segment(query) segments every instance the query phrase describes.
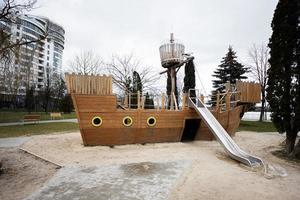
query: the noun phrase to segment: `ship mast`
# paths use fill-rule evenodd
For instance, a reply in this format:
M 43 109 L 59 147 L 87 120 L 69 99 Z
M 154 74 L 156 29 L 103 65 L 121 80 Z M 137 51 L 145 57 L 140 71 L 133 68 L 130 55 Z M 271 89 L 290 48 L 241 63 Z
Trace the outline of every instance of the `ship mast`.
M 174 35 L 175 34 L 171 33 L 169 42 L 166 43 L 160 46 L 159 51 L 160 51 L 160 55 L 162 67 L 167 68 L 166 70 L 160 73 L 161 74 L 165 73 L 169 73 L 171 80 L 171 90 L 169 95 L 170 109 L 174 109 L 174 104 L 177 105 L 175 94 L 176 84 L 176 74 L 180 67 L 190 60 L 194 58 L 189 55 L 190 54 L 185 54 L 184 49 L 185 51 L 185 46 L 174 39 Z

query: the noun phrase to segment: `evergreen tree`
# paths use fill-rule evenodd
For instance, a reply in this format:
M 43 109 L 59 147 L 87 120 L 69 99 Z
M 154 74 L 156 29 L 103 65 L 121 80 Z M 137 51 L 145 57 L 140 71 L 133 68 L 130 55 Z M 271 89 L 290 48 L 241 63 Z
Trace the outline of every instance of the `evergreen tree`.
M 140 76 L 138 72 L 134 71 L 133 73 L 133 77 L 132 86 L 133 91 L 137 92 L 138 91 L 142 92 L 142 84 Z
M 195 68 L 193 60 L 191 60 L 185 64 L 185 71 L 184 84 L 183 91 L 184 93 L 188 93 L 189 91 L 189 89 L 195 89 L 196 84 L 195 81 Z M 196 97 L 195 90 L 191 90 L 190 92 L 190 96 L 192 97 Z
M 26 89 L 25 104 L 25 106 L 28 112 L 31 113 L 31 112 L 34 108 L 34 88 L 32 85 L 30 88 Z
M 152 99 L 147 91 L 145 99 L 145 104 L 144 109 L 154 109 L 154 104 L 153 97 Z
M 68 113 L 72 112 L 73 108 L 74 109 L 71 96 L 70 94 L 67 94 L 61 99 L 60 104 L 60 111 L 65 112 L 63 113 Z
M 53 94 L 53 90 L 50 78 L 48 77 L 47 77 L 45 82 L 43 83 L 45 84 L 43 88 L 40 93 L 41 98 L 42 102 L 42 107 L 47 114 L 48 110 L 51 100 Z
M 279 133 L 286 132 L 286 153 L 291 156 L 299 156 L 300 152 L 300 140 L 295 149 L 296 138 L 300 128 L 300 53 L 300 0 L 279 0 L 273 18 L 271 26 L 273 31 L 269 44 L 270 50 L 270 57 L 269 61 L 271 66 L 268 71 L 267 102 L 268 100 L 272 113 L 272 120 Z
M 248 68 L 243 65 L 237 61 L 237 58 L 235 50 L 234 52 L 231 46 L 229 46 L 228 51 L 225 57 L 223 57 L 221 63 L 218 67 L 214 72 L 213 77 L 217 78 L 213 80 L 213 86 L 214 90 L 212 92 L 211 104 L 215 106 L 215 104 L 216 96 L 217 92 L 225 92 L 225 85 L 228 81 L 232 84 L 235 84 L 237 80 L 247 79 L 248 78 L 244 75 L 247 71 L 248 73 Z
M 66 84 L 63 78 L 61 77 L 60 77 L 58 82 L 57 80 L 56 86 L 54 90 L 54 95 L 55 99 L 54 104 L 54 109 L 56 110 L 60 110 L 60 105 L 62 100 L 65 98 L 66 94 L 65 94 L 67 89 L 66 88 Z
M 131 108 L 137 108 L 138 96 L 137 94 L 139 90 L 141 95 L 142 95 L 142 84 L 140 76 L 138 72 L 134 71 L 133 74 L 132 85 L 131 90 L 132 94 L 131 99 Z

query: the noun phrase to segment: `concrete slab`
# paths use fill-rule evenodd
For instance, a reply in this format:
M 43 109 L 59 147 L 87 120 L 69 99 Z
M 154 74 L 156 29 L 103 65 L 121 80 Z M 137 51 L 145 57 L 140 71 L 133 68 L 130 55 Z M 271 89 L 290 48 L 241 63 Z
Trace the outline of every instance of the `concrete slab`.
M 18 147 L 22 145 L 24 143 L 30 139 L 30 137 L 16 137 L 12 138 L 4 138 L 0 139 L 0 148 L 5 148 Z
M 64 167 L 40 190 L 28 197 L 27 200 L 39 200 L 37 199 L 50 200 L 54 199 L 58 200 L 77 199 L 100 200 L 135 200 L 139 199 L 148 200 L 161 200 L 167 198 L 171 189 L 183 172 L 191 163 L 187 161 L 175 161 L 177 162 L 155 163 L 149 162 L 121 165 L 114 165 L 91 167 L 86 168 L 82 167 Z

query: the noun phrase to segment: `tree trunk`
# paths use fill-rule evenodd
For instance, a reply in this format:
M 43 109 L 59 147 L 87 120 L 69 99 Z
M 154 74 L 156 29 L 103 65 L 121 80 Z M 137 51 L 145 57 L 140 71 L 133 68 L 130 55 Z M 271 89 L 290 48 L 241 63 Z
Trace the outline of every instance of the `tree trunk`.
M 263 120 L 264 115 L 265 111 L 265 92 L 263 89 L 261 92 L 262 97 L 262 101 L 260 115 L 259 121 L 262 122 Z
M 290 156 L 293 152 L 295 145 L 297 135 L 298 134 L 293 132 L 295 131 L 287 131 L 286 134 L 286 147 L 285 147 L 287 155 Z
M 293 154 L 294 157 L 300 159 L 300 139 L 299 137 L 297 144 L 294 149 Z
M 300 159 L 300 140 L 299 138 L 296 147 L 295 145 L 294 152 L 293 153 L 295 157 Z

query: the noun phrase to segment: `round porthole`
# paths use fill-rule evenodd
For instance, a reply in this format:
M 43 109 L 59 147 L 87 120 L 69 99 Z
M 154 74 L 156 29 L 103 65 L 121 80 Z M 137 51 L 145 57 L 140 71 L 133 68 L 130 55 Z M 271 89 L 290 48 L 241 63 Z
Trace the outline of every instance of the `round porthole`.
M 98 116 L 95 116 L 92 120 L 92 125 L 96 127 L 101 126 L 102 122 L 102 118 Z
M 132 125 L 133 121 L 133 119 L 131 117 L 127 116 L 123 118 L 123 125 L 128 127 Z
M 149 126 L 155 126 L 156 122 L 156 118 L 154 117 L 149 117 L 147 120 L 148 127 Z

